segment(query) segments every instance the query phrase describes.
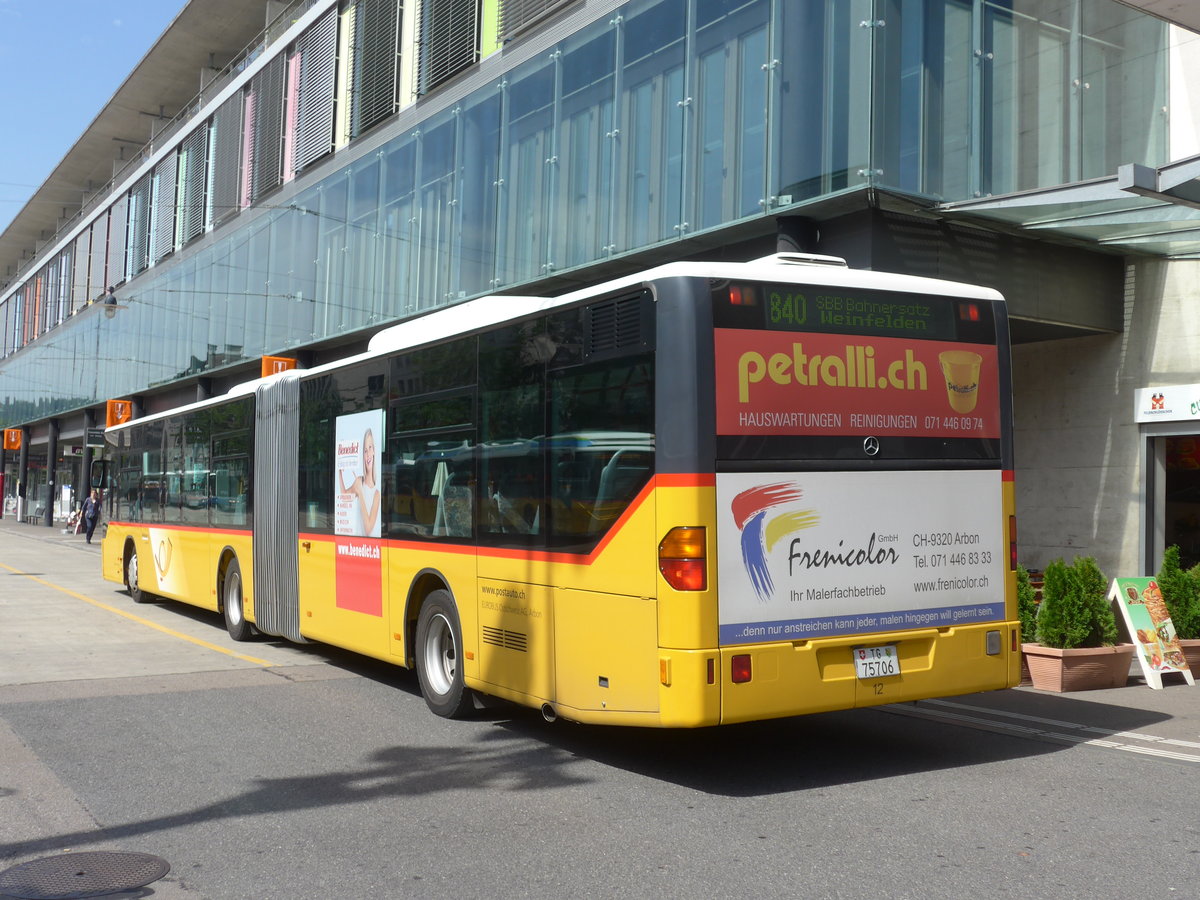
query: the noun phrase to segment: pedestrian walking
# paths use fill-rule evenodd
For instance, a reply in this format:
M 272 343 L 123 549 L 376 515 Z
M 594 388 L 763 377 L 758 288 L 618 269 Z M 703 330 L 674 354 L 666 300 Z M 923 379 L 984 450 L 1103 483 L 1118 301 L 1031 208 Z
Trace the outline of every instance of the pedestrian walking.
M 89 496 L 85 499 L 82 512 L 83 523 L 86 531 L 86 542 L 91 544 L 94 531 L 100 516 L 101 506 L 98 489 L 93 488 Z

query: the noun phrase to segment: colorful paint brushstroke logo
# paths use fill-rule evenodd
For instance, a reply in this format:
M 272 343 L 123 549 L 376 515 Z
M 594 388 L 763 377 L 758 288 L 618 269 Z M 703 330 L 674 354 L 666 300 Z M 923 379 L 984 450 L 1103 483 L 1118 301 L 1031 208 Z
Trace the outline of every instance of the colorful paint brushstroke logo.
M 794 510 L 772 513 L 778 507 L 795 503 L 803 497 L 802 488 L 791 483 L 778 483 L 759 486 L 742 492 L 733 498 L 730 507 L 735 522 L 741 533 L 741 549 L 744 566 L 760 602 L 770 601 L 775 589 L 767 561 L 767 553 L 784 537 L 819 523 L 819 515 L 812 509 Z

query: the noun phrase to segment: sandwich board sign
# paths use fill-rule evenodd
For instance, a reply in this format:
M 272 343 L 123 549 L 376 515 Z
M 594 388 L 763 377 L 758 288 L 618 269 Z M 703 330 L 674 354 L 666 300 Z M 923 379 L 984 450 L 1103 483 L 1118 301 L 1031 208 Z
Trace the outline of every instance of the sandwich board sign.
M 1152 689 L 1162 689 L 1162 673 L 1176 672 L 1182 674 L 1189 685 L 1195 685 L 1194 677 L 1182 652 L 1177 635 L 1156 579 L 1148 577 L 1114 579 L 1108 597 L 1118 609 L 1131 640 L 1135 644 L 1137 656 L 1147 683 Z

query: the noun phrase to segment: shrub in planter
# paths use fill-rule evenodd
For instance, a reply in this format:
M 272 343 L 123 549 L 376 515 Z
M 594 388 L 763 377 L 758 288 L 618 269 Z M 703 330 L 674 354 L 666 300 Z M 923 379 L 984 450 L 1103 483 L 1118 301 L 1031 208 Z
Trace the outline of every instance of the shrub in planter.
M 1070 567 L 1059 558 L 1047 566 L 1044 574 L 1043 597 L 1036 619 L 1037 644 L 1023 644 L 1023 649 L 1034 687 L 1045 690 L 1065 691 L 1121 687 L 1127 682 L 1134 647 L 1131 643 L 1113 646 L 1118 636 L 1115 616 L 1107 598 L 1105 578 L 1092 558 L 1077 558 Z
M 1061 559 L 1057 559 L 1047 566 L 1044 574 L 1043 599 L 1037 618 L 1036 634 L 1038 643 L 1050 648 L 1065 649 L 1108 646 L 1116 643 L 1117 629 L 1114 613 L 1107 599 L 1107 583 L 1092 557 L 1077 558 L 1071 566 L 1067 566 Z
M 1180 568 L 1180 552 L 1178 546 L 1172 546 L 1166 549 L 1157 578 L 1157 582 L 1178 637 L 1185 640 L 1194 640 L 1200 638 L 1200 564 L 1187 571 Z
M 1028 570 L 1023 565 L 1017 564 L 1017 604 L 1022 643 L 1032 641 L 1036 638 L 1036 628 L 1037 608 L 1036 594 L 1031 582 Z

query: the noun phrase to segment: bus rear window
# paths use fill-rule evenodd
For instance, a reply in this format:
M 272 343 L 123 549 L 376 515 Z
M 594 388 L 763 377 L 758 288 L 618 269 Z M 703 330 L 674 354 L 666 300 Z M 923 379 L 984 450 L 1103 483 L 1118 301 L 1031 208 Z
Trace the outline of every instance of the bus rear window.
M 1003 389 L 995 305 L 989 300 L 836 287 L 748 282 L 713 284 L 717 457 L 723 460 L 824 461 L 902 464 L 944 460 L 990 462 L 1000 459 Z

